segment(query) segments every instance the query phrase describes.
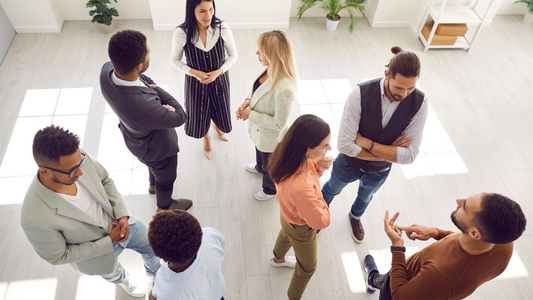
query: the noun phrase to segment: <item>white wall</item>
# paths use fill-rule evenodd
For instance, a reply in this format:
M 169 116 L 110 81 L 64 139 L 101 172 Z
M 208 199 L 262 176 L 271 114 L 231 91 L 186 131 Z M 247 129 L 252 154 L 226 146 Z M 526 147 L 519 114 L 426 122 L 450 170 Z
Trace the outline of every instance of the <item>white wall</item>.
M 302 17 L 325 17 L 326 13 L 316 5 L 316 6 L 309 9 L 303 14 L 302 13 Z M 298 8 L 302 5 L 300 0 L 291 0 L 291 9 L 290 16 L 293 17 L 297 17 Z M 366 8 L 368 13 L 369 6 L 372 4 L 373 0 L 367 0 L 365 4 L 363 4 Z M 349 17 L 349 15 L 347 11 L 346 10 L 342 10 L 339 15 L 342 17 Z M 354 15 L 357 17 L 363 17 L 361 16 L 363 15 L 358 12 Z
M 17 32 L 60 32 L 64 20 L 91 20 L 84 0 L 0 0 L 6 14 Z M 295 17 L 300 0 L 216 0 L 217 10 L 217 16 L 228 23 L 231 28 L 255 28 L 264 29 L 289 27 L 289 17 Z M 156 30 L 172 30 L 184 21 L 185 0 L 119 0 L 111 5 L 116 7 L 120 15 L 117 19 L 152 19 Z M 367 9 L 366 15 L 372 27 L 410 27 L 414 29 L 418 27 L 429 3 L 427 0 L 369 0 L 365 5 Z M 527 11 L 524 4 L 514 4 L 514 0 L 495 0 L 496 4 L 488 17 L 488 25 L 496 14 L 525 14 Z M 305 12 L 304 17 L 318 17 L 325 16 L 324 12 L 316 7 Z M 449 0 L 449 4 L 460 5 L 466 5 L 475 0 Z M 343 11 L 340 16 L 347 17 L 347 12 Z M 479 0 L 485 3 L 489 0 Z
M 16 33 L 11 23 L 0 4 L 0 64 L 2 63 L 3 59 L 9 48 Z
M 0 3 L 17 33 L 34 32 L 60 32 L 62 27 L 63 21 L 59 15 L 57 10 L 53 8 L 49 0 L 0 0 Z
M 217 17 L 227 22 L 231 28 L 288 28 L 289 22 L 291 1 L 286 0 L 216 0 L 215 2 L 217 11 L 216 12 Z M 185 1 L 167 0 L 149 0 L 155 30 L 172 30 L 184 21 L 185 11 Z
M 107 6 L 111 7 L 115 7 L 119 13 L 119 17 L 116 19 L 152 19 L 149 3 L 149 0 L 118 0 L 118 4 L 113 1 L 115 0 L 111 0 L 112 3 Z M 86 0 L 50 0 L 52 5 L 60 12 L 60 15 L 63 20 L 92 20 L 88 13 L 91 9 L 86 7 Z

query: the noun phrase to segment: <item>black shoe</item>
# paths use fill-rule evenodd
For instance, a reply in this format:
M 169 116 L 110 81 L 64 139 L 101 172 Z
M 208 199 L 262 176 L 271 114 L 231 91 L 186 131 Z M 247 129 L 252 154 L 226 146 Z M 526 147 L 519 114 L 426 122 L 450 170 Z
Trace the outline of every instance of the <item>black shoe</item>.
M 374 259 L 371 254 L 367 254 L 364 260 L 364 268 L 366 272 L 365 282 L 367 289 L 367 293 L 373 293 L 378 289 L 373 286 L 372 286 L 369 280 L 370 274 L 379 273 L 377 266 Z
M 173 198 L 170 207 L 166 209 L 167 210 L 179 209 L 180 210 L 187 210 L 191 207 L 193 203 L 192 200 L 186 199 L 179 199 L 175 200 Z M 156 211 L 157 212 L 164 210 L 165 210 L 158 207 Z

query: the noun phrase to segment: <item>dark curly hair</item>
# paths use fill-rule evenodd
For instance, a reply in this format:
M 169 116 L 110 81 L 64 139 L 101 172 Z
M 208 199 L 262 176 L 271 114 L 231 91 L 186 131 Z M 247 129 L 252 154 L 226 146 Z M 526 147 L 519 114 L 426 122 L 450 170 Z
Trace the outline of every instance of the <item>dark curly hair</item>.
M 62 156 L 67 156 L 72 154 L 79 149 L 80 142 L 80 138 L 75 134 L 58 126 L 51 125 L 40 130 L 35 134 L 32 148 L 33 152 L 33 156 L 37 164 L 41 164 L 49 162 L 59 164 L 60 158 Z
M 202 239 L 202 230 L 198 221 L 194 216 L 182 210 L 168 210 L 159 212 L 154 215 L 152 220 L 149 224 L 148 235 L 148 239 L 151 247 L 155 255 L 168 262 L 179 264 L 183 264 L 196 255 L 200 247 Z
M 121 74 L 128 74 L 137 66 L 144 61 L 148 50 L 146 45 L 147 39 L 145 35 L 139 31 L 129 30 L 124 30 L 118 32 L 111 37 L 108 47 L 108 54 L 116 70 Z
M 494 244 L 504 244 L 509 243 L 519 238 L 525 229 L 526 223 L 526 218 L 519 204 L 512 200 L 502 195 L 494 193 L 488 193 L 482 195 L 481 210 L 476 213 L 472 221 L 472 225 L 480 229 L 482 233 L 482 240 Z

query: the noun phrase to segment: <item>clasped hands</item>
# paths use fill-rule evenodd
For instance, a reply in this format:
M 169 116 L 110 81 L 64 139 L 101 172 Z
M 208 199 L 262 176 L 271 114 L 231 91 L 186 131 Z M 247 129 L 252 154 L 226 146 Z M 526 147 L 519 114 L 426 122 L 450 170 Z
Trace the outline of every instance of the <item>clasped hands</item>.
M 190 69 L 189 75 L 190 75 L 196 78 L 203 84 L 208 84 L 212 82 L 219 76 L 223 73 L 223 69 L 218 69 L 211 72 L 203 72 L 198 70 L 192 69 Z
M 430 238 L 436 238 L 438 235 L 438 230 L 434 227 L 429 227 L 417 224 L 413 224 L 407 227 L 403 227 L 395 224 L 395 222 L 399 215 L 399 212 L 396 212 L 394 216 L 389 220 L 389 213 L 390 212 L 386 211 L 384 222 L 384 229 L 387 235 L 392 242 L 392 246 L 403 247 L 404 245 L 404 241 L 402 235 L 404 231 L 407 237 L 413 241 L 418 240 L 427 240 Z
M 126 241 L 129 235 L 130 231 L 127 215 L 117 220 L 113 220 L 111 223 L 113 227 L 114 228 L 110 231 L 109 235 L 113 243 L 120 243 Z
M 249 107 L 251 100 L 247 98 L 238 108 L 235 112 L 236 116 L 237 116 L 237 120 L 241 119 L 244 121 L 248 119 L 251 112 L 251 110 Z

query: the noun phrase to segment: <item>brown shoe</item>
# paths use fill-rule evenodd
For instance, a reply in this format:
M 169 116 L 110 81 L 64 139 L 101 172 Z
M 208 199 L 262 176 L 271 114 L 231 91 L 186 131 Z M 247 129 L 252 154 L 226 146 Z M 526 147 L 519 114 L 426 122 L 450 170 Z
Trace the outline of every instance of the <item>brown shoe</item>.
M 192 200 L 186 199 L 179 199 L 175 200 L 173 199 L 170 206 L 167 210 L 179 209 L 182 210 L 187 210 L 191 207 L 193 203 Z M 158 207 L 156 211 L 157 212 L 164 210 Z
M 349 218 L 352 230 L 352 236 L 354 240 L 358 243 L 362 243 L 362 242 L 364 239 L 364 230 L 361 221 L 353 218 L 349 212 Z
M 149 185 L 149 190 L 148 188 L 149 194 L 154 194 L 156 193 L 156 189 L 155 185 Z

